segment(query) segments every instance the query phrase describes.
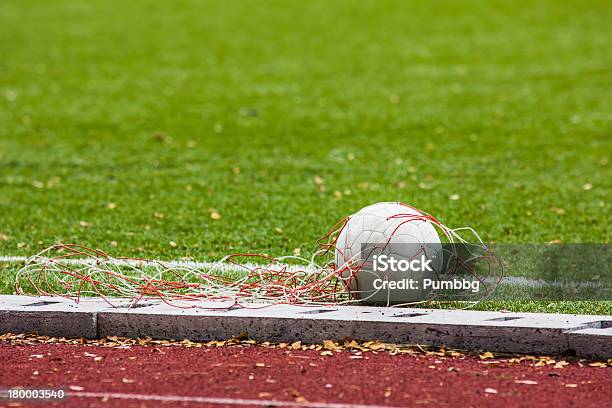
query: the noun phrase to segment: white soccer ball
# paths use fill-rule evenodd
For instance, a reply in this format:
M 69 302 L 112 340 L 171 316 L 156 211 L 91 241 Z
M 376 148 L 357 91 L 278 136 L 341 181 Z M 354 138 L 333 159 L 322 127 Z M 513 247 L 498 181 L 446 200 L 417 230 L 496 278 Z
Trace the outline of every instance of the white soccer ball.
M 413 208 L 398 202 L 382 202 L 365 207 L 351 216 L 336 241 L 335 262 L 337 270 L 341 271 L 341 276 L 347 280 L 347 287 L 357 298 L 366 303 L 377 304 L 392 304 L 416 302 L 424 299 L 430 290 L 422 288 L 424 278 L 435 279 L 442 266 L 442 245 L 437 231 L 432 222 L 426 219 L 424 214 Z M 362 253 L 363 244 L 370 245 L 386 245 L 387 243 L 400 245 L 391 245 L 391 250 L 398 258 L 411 259 L 423 256 L 431 260 L 430 264 L 435 272 L 395 271 L 380 273 L 364 266 L 364 260 L 369 256 Z M 411 279 L 420 283 L 419 288 L 405 289 L 395 289 L 388 287 L 380 288 L 380 279 L 398 282 Z

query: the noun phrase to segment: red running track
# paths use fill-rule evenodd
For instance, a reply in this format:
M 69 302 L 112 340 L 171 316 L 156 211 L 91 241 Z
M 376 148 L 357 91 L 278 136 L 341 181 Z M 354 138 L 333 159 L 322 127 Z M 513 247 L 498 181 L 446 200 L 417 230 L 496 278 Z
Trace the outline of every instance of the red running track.
M 612 405 L 612 368 L 581 367 L 574 363 L 556 370 L 553 365 L 536 367 L 531 363 L 490 362 L 469 356 L 461 358 L 364 353 L 362 359 L 351 358 L 352 354 L 346 351 L 323 357 L 318 351 L 255 347 L 200 348 L 137 346 L 122 348 L 60 344 L 16 345 L 0 344 L 0 389 L 14 386 L 31 387 L 64 387 L 71 395 L 65 400 L 53 404 L 61 407 L 115 407 L 192 406 L 196 407 L 283 406 L 334 408 L 353 407 L 357 405 L 406 407 L 417 406 L 477 407 L 548 406 L 602 407 Z M 0 400 L 0 406 L 45 406 L 40 404 Z

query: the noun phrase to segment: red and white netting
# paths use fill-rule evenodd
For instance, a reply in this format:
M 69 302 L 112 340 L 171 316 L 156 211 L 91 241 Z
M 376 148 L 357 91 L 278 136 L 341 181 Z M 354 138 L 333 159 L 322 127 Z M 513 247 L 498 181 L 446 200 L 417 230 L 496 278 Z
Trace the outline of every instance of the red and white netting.
M 183 308 L 201 307 L 199 301 L 224 301 L 240 307 L 263 307 L 276 304 L 311 305 L 331 305 L 356 304 L 366 301 L 353 290 L 350 281 L 357 278 L 360 270 L 360 262 L 349 262 L 341 266 L 334 264 L 338 237 L 349 221 L 349 216 L 338 223 L 318 241 L 316 250 L 310 258 L 295 256 L 272 257 L 260 254 L 232 254 L 214 262 L 169 261 L 124 257 L 115 257 L 104 251 L 75 244 L 56 244 L 27 259 L 25 266 L 16 275 L 15 288 L 17 293 L 65 297 L 78 302 L 83 297 L 96 296 L 104 299 L 113 307 L 129 298 L 134 306 L 141 301 L 156 299 L 173 306 Z M 457 257 L 454 265 L 448 266 L 446 273 L 451 275 L 460 269 L 485 286 L 477 296 L 464 292 L 451 296 L 441 291 L 432 291 L 419 303 L 441 301 L 465 301 L 469 306 L 489 296 L 502 277 L 501 263 L 471 228 L 449 229 L 429 214 L 420 211 L 420 215 L 399 213 L 392 216 L 406 222 L 427 222 L 436 228 L 441 239 L 453 253 L 456 246 L 469 244 L 469 263 L 465 262 L 466 257 Z M 474 260 L 482 261 L 475 266 Z

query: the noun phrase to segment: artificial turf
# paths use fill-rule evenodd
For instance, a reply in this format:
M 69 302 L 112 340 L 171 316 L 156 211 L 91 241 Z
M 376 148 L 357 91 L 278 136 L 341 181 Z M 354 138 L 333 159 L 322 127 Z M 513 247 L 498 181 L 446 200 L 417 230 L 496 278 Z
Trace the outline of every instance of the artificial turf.
M 402 201 L 428 211 L 450 227 L 473 226 L 486 242 L 609 242 L 612 77 L 612 7 L 605 1 L 484 2 L 370 1 L 259 1 L 97 2 L 8 0 L 0 10 L 0 255 L 29 255 L 57 241 L 79 243 L 122 255 L 173 259 L 185 257 L 208 261 L 232 252 L 262 252 L 274 255 L 314 252 L 316 239 L 344 216 L 377 201 Z M 15 265 L 4 265 L 3 287 L 9 291 Z M 594 305 L 571 303 L 565 311 L 590 310 Z

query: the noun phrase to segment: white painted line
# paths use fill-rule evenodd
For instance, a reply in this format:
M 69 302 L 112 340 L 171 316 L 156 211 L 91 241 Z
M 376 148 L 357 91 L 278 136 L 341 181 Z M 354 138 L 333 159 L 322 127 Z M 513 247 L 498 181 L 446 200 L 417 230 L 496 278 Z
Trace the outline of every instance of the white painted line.
M 201 262 L 181 260 L 148 260 L 145 262 L 136 260 L 113 259 L 104 261 L 108 263 L 118 265 L 127 265 L 138 266 L 143 264 L 148 264 L 152 265 L 157 264 L 181 268 L 180 267 L 204 269 L 210 269 L 214 268 L 223 271 L 244 271 L 246 267 L 251 269 L 264 267 L 269 268 L 273 266 L 279 269 L 283 268 L 291 272 L 307 270 L 311 269 L 315 269 L 309 266 L 284 264 L 279 262 L 268 265 L 251 263 L 244 263 L 239 266 L 226 263 L 216 262 Z M 58 259 L 58 263 L 81 265 L 95 264 L 96 262 L 92 257 L 85 259 Z M 22 256 L 0 256 L 0 262 L 9 263 L 24 263 L 30 258 Z M 49 260 L 53 258 L 36 257 L 37 261 Z
M 597 288 L 601 289 L 605 287 L 601 282 L 593 281 L 556 281 L 558 280 L 549 281 L 541 279 L 535 279 L 523 277 L 507 276 L 502 279 L 501 284 L 506 284 L 516 286 L 521 286 L 533 288 L 542 288 L 549 287 L 570 289 L 575 288 L 585 289 L 586 288 Z
M 27 257 L 21 256 L 0 256 L 0 262 L 11 263 L 22 263 L 26 261 Z
M 347 403 L 307 402 L 282 401 L 270 400 L 248 399 L 223 398 L 192 396 L 168 395 L 139 394 L 106 392 L 86 392 L 67 392 L 67 397 L 78 398 L 122 399 L 131 400 L 150 401 L 173 402 L 187 402 L 207 404 L 232 405 L 243 406 L 249 405 L 271 407 L 288 407 L 311 408 L 402 408 L 397 406 L 381 405 L 370 405 Z
M 506 276 L 501 280 L 501 285 L 506 285 L 519 286 L 533 288 L 579 288 L 583 289 L 590 288 L 600 289 L 604 287 L 601 282 L 593 281 L 549 281 L 524 277 L 510 276 Z M 146 263 L 152 264 L 159 263 L 167 266 L 206 269 L 215 269 L 224 272 L 244 272 L 245 268 L 254 269 L 254 268 L 263 267 L 271 268 L 271 265 L 267 265 L 251 263 L 246 263 L 241 266 L 217 262 L 202 262 L 179 260 L 151 260 Z M 285 269 L 290 272 L 315 270 L 309 266 L 274 263 L 272 266 L 279 269 Z M 0 256 L 0 263 L 25 263 L 29 257 L 19 256 Z M 60 263 L 80 265 L 93 264 L 96 262 L 92 259 L 61 259 Z M 134 266 L 139 266 L 142 261 L 114 259 L 110 263 L 117 264 L 128 264 Z M 51 259 L 39 257 L 38 260 L 47 259 Z

